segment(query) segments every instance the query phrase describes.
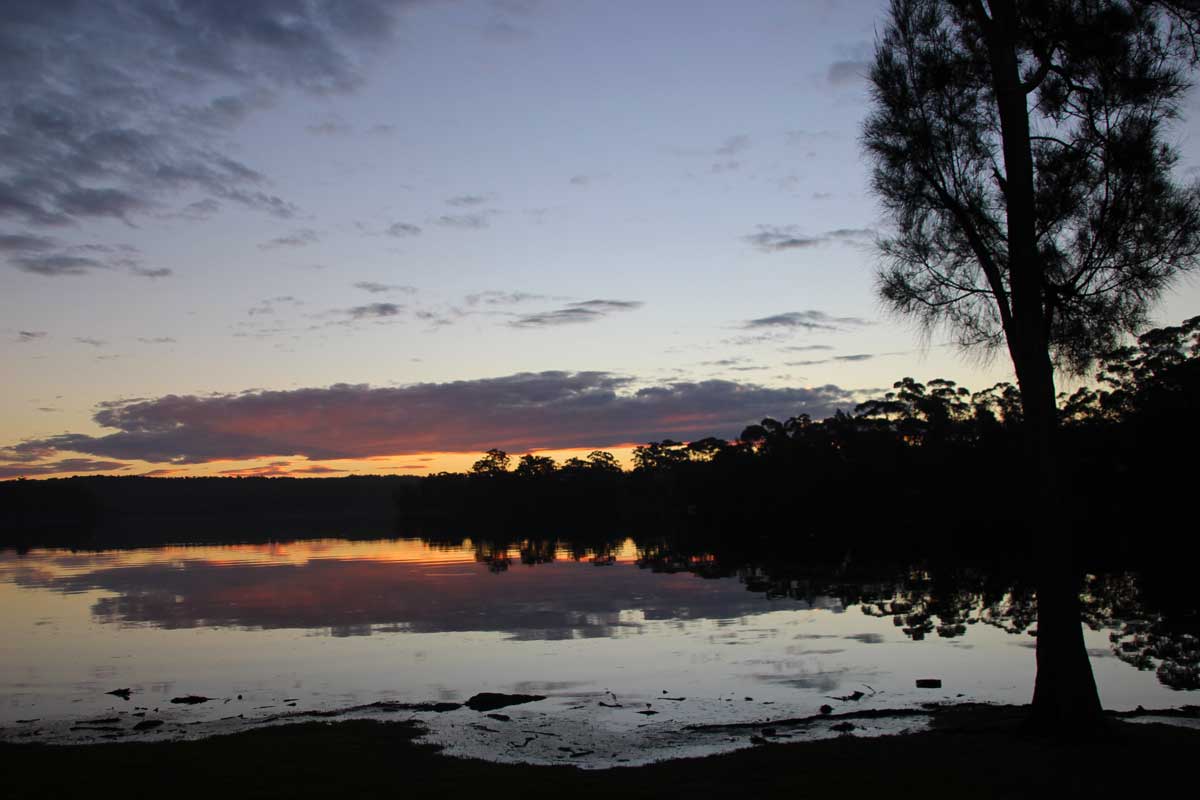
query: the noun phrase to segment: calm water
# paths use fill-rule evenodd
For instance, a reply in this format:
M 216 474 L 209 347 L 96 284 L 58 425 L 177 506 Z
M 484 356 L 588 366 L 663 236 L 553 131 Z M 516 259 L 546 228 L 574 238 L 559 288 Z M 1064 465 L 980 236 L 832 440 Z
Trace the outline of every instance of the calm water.
M 686 727 L 812 716 L 826 703 L 839 712 L 952 700 L 1028 702 L 1035 664 L 1032 637 L 968 621 L 966 635 L 914 640 L 892 619 L 820 594 L 798 599 L 748 591 L 756 576 L 705 579 L 689 572 L 662 573 L 641 567 L 632 541 L 605 558 L 575 560 L 560 552 L 549 563 L 523 564 L 516 549 L 480 558 L 474 546 L 434 548 L 415 540 L 360 542 L 330 540 L 259 546 L 173 547 L 89 553 L 48 550 L 0 553 L 0 737 L 58 742 L 117 737 L 157 738 L 202 735 L 328 710 L 351 716 L 419 717 L 454 752 L 504 759 L 595 765 L 712 751 L 745 744 L 751 732 Z M 1197 702 L 1197 692 L 1176 691 L 1114 657 L 1106 630 L 1086 632 L 1106 708 L 1168 707 Z M 547 699 L 502 709 L 503 721 L 463 708 L 448 712 L 398 710 L 379 703 L 461 702 L 479 692 L 540 694 Z M 787 731 L 788 736 L 828 736 L 828 728 L 815 724 Z M 917 678 L 941 678 L 942 689 L 915 689 Z M 213 699 L 192 706 L 169 701 L 189 694 Z M 132 725 L 162 719 L 163 726 L 134 735 Z M 886 723 L 859 723 L 858 731 L 889 730 Z M 129 701 L 105 692 L 129 687 Z M 909 717 L 889 729 L 920 725 Z

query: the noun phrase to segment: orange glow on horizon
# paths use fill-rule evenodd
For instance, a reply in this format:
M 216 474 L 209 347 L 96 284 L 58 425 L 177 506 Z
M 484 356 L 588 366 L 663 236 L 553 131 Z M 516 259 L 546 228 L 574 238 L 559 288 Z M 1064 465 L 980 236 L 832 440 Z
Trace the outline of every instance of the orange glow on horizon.
M 183 465 L 175 465 L 133 460 L 123 469 L 99 472 L 65 472 L 50 474 L 30 474 L 29 479 L 98 475 L 160 477 L 289 477 L 306 478 L 339 477 L 354 475 L 429 475 L 441 472 L 468 472 L 473 464 L 483 456 L 482 452 L 451 452 L 431 451 L 417 454 L 314 461 L 299 457 L 290 458 L 266 457 L 234 461 L 225 460 Z M 632 469 L 634 443 L 623 443 L 618 445 L 560 449 L 530 449 L 528 453 L 550 457 L 560 464 L 571 458 L 586 459 L 589 453 L 598 450 L 611 452 L 624 469 Z M 524 452 L 509 452 L 514 467 Z M 14 476 L 4 480 L 17 480 L 23 476 Z

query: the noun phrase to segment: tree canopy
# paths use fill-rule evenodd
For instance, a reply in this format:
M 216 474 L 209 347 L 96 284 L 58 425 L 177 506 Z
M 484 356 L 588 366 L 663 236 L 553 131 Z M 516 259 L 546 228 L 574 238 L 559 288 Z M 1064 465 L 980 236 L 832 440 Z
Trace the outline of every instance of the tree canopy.
M 1167 126 L 1178 114 L 1196 56 L 1197 4 L 1116 0 L 988 0 L 895 0 L 870 73 L 873 109 L 863 128 L 863 144 L 874 164 L 873 187 L 895 229 L 879 241 L 884 262 L 877 276 L 880 294 L 891 308 L 930 327 L 946 325 L 964 346 L 999 347 L 1017 331 L 1023 302 L 1056 362 L 1077 372 L 1120 343 L 1120 336 L 1145 328 L 1149 307 L 1180 271 L 1193 268 L 1200 253 L 1200 193 L 1174 181 L 1177 153 L 1166 137 Z

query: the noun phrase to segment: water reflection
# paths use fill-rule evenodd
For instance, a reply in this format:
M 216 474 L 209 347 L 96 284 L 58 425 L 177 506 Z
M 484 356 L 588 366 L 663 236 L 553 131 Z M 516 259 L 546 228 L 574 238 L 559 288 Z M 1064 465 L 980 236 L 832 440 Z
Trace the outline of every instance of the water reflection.
M 571 554 L 544 543 L 511 549 L 481 544 L 467 561 L 461 552 L 427 549 L 415 542 L 398 542 L 367 555 L 352 546 L 341 552 L 303 542 L 270 554 L 258 547 L 198 548 L 192 551 L 163 551 L 161 559 L 149 559 L 143 550 L 114 555 L 91 564 L 75 555 L 32 554 L 6 569 L 10 580 L 18 586 L 68 593 L 103 591 L 90 610 L 99 622 L 174 628 L 208 627 L 325 629 L 334 636 L 368 635 L 374 632 L 498 632 L 523 641 L 627 636 L 638 633 L 643 620 L 735 619 L 774 611 L 779 605 L 748 594 L 735 582 L 699 585 L 688 575 L 658 576 L 644 570 L 596 568 L 636 561 L 632 546 L 611 552 Z
M 1036 633 L 1036 598 L 1030 585 L 1004 569 L 907 567 L 887 564 L 802 564 L 781 558 L 765 566 L 661 541 L 639 544 L 618 538 L 576 544 L 533 538 L 517 542 L 425 541 L 352 542 L 329 540 L 267 545 L 155 548 L 97 553 L 34 551 L 27 554 L 0 553 L 0 580 L 22 588 L 63 594 L 95 593 L 89 612 L 101 624 L 163 628 L 307 629 L 342 637 L 387 633 L 498 633 L 517 641 L 618 638 L 645 634 L 647 622 L 740 621 L 736 639 L 753 638 L 753 618 L 783 609 L 857 610 L 868 617 L 886 619 L 910 641 L 964 639 L 976 625 L 1004 631 L 1029 644 Z M 1084 594 L 1085 623 L 1108 636 L 1112 654 L 1140 670 L 1153 670 L 1164 686 L 1184 690 L 1200 688 L 1200 645 L 1193 615 L 1149 606 L 1135 574 L 1088 576 Z M 837 681 L 829 675 L 759 676 L 799 687 L 831 691 Z M 884 643 L 879 632 L 845 632 L 841 638 L 866 645 Z

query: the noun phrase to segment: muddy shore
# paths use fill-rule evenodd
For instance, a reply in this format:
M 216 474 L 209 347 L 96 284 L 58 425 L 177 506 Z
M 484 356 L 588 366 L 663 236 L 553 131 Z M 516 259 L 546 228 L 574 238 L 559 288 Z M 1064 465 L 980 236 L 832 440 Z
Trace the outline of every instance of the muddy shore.
M 756 747 L 704 758 L 670 760 L 650 765 L 585 771 L 566 766 L 533 766 L 448 757 L 420 739 L 425 730 L 418 721 L 305 722 L 192 741 L 54 746 L 31 744 L 0 744 L 0 762 L 7 766 L 1 796 L 15 798 L 101 797 L 210 798 L 216 793 L 239 797 L 451 797 L 479 794 L 495 797 L 704 797 L 738 795 L 745 798 L 798 797 L 1022 797 L 1053 792 L 1055 796 L 1144 796 L 1184 778 L 1200 748 L 1200 730 L 1109 717 L 1103 729 L 1087 737 L 1052 738 L 1027 730 L 1024 707 L 971 705 L 935 709 L 927 732 L 864 739 L 849 734 L 821 741 L 776 743 L 764 738 Z

